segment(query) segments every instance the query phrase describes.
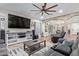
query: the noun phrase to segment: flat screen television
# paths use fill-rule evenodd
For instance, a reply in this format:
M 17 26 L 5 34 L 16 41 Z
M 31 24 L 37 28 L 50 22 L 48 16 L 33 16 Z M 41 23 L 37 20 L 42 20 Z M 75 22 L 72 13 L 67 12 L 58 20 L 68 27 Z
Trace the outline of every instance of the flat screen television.
M 8 14 L 8 28 L 19 28 L 26 29 L 30 29 L 30 19 L 28 18 L 26 18 L 14 15 L 10 14 Z

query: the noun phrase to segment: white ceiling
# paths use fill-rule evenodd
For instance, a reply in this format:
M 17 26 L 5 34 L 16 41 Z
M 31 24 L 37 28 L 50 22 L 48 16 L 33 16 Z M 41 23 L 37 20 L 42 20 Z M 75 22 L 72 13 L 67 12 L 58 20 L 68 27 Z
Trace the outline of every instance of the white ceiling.
M 5 4 L 1 3 L 3 4 L 0 3 L 0 9 L 2 7 L 8 10 L 15 11 L 21 13 L 23 13 L 28 14 L 36 19 L 41 19 L 41 14 L 36 14 L 39 12 L 35 11 L 30 11 L 33 10 L 39 10 L 37 8 L 32 5 L 32 3 L 3 3 Z M 45 19 L 52 17 L 58 16 L 69 13 L 77 11 L 79 11 L 79 3 L 55 3 L 59 5 L 58 6 L 54 8 L 51 9 L 57 10 L 57 12 L 53 12 L 53 15 L 50 15 L 44 14 L 43 18 L 44 16 L 44 20 Z M 47 6 L 47 7 L 51 6 L 56 4 L 54 3 L 48 3 Z M 40 7 L 43 5 L 42 3 L 38 4 L 40 3 L 36 4 L 37 5 Z M 59 10 L 63 10 L 63 13 L 60 13 L 58 12 Z

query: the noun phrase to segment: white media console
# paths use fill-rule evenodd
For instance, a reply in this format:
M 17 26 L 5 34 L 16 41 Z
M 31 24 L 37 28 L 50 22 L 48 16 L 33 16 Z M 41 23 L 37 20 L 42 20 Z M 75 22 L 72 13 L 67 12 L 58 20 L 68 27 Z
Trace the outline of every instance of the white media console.
M 30 32 L 8 32 L 10 33 L 6 33 L 7 41 L 6 40 L 7 45 L 9 45 L 19 43 L 24 42 L 30 40 L 32 40 L 32 33 Z

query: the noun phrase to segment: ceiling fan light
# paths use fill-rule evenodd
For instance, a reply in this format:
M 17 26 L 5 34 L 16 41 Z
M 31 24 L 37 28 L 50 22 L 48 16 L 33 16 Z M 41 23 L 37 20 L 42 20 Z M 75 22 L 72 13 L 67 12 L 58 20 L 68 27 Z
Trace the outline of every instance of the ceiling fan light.
M 60 10 L 57 12 L 62 13 L 63 13 L 63 10 Z
M 41 16 L 41 20 L 42 19 L 45 17 Z

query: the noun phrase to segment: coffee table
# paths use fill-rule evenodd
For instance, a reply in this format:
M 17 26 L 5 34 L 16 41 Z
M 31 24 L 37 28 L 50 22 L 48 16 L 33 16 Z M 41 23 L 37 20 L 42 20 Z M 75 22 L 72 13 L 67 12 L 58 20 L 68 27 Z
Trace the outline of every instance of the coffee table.
M 37 45 L 40 49 L 40 43 L 44 43 L 44 47 L 46 47 L 46 40 L 31 40 L 29 41 L 24 42 L 24 51 L 27 50 L 28 50 L 28 54 L 31 55 L 32 53 L 33 52 L 38 49 L 33 48 Z M 26 47 L 27 45 L 27 49 Z M 34 51 L 32 51 L 33 49 Z

